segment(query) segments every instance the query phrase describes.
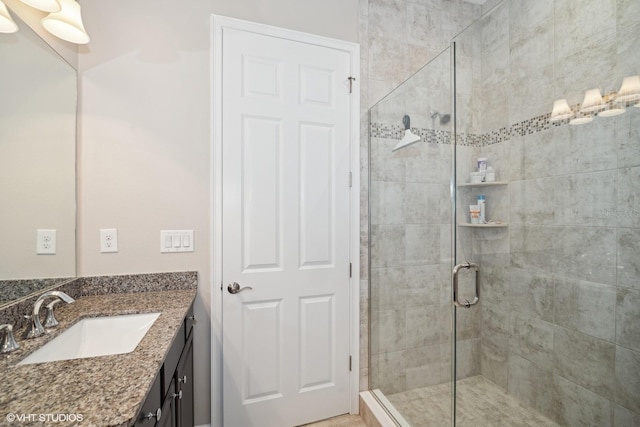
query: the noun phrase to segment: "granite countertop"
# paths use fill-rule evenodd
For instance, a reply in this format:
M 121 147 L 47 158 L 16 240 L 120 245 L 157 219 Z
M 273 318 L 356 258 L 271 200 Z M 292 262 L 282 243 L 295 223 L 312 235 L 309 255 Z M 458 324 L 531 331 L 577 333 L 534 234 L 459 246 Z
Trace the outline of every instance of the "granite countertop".
M 2 375 L 2 390 L 0 394 L 0 425 L 34 425 L 131 426 L 135 418 L 196 295 L 195 289 L 98 295 L 81 297 L 72 304 L 59 304 L 56 313 L 60 326 L 45 336 L 30 340 L 21 340 L 19 330 L 16 335 L 21 348 L 11 354 L 0 356 L 0 371 Z M 121 314 L 143 313 L 148 312 L 162 312 L 133 352 L 126 354 L 17 366 L 18 362 L 82 318 Z M 10 422 L 13 414 L 27 417 Z M 82 417 L 81 421 L 59 421 Z

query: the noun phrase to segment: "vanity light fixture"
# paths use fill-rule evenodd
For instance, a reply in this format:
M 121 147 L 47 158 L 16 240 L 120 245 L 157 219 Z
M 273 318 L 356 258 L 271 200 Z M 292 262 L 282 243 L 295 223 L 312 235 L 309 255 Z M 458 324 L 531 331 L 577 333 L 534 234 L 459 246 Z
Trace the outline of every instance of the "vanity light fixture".
M 56 0 L 22 0 L 20 1 L 36 9 L 46 12 L 57 12 L 61 10 L 61 4 Z
M 42 24 L 46 30 L 55 36 L 67 41 L 78 44 L 84 44 L 88 43 L 90 39 L 84 28 L 81 15 L 81 6 L 74 0 L 58 0 L 61 7 L 60 11 L 51 13 L 46 17 L 42 19 Z
M 584 97 L 583 101 L 580 108 L 580 113 L 593 113 L 602 110 L 606 107 L 606 103 L 604 101 L 600 91 L 597 87 L 586 91 Z
M 0 0 L 0 33 L 12 33 L 17 32 L 18 28 L 17 24 L 13 21 L 5 4 Z
M 640 75 L 633 76 L 625 77 L 616 97 L 616 102 L 621 103 L 626 103 L 640 101 Z M 639 106 L 640 102 L 637 102 L 635 106 Z
M 575 115 L 569 122 L 570 125 L 579 125 L 589 123 L 593 120 L 593 116 L 587 113 L 584 113 L 580 111 L 575 114 Z
M 554 102 L 553 109 L 549 120 L 552 122 L 555 122 L 571 118 L 573 115 L 571 108 L 570 108 L 566 99 L 559 99 Z
M 607 103 L 608 108 L 598 113 L 598 116 L 605 117 L 611 117 L 619 115 L 625 113 L 626 109 L 622 107 L 618 102 L 614 102 L 615 94 L 613 94 L 610 99 Z
M 48 32 L 57 37 L 66 41 L 77 44 L 84 44 L 88 43 L 90 39 L 85 29 L 82 21 L 80 5 L 74 0 L 20 0 L 25 4 L 41 11 L 50 12 L 41 22 L 43 26 Z M 8 9 L 4 3 L 0 0 L 0 33 L 13 33 L 17 31 L 18 27 L 10 16 Z

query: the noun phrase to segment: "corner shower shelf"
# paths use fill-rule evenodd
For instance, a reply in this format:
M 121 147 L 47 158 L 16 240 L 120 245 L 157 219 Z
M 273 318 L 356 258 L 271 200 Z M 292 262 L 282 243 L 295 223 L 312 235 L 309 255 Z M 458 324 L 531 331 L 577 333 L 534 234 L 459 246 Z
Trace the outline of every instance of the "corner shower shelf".
M 471 183 L 469 183 L 459 184 L 458 187 L 482 187 L 493 186 L 508 185 L 508 181 L 494 181 L 492 182 Z
M 465 222 L 458 223 L 458 225 L 462 227 L 479 228 L 501 228 L 508 227 L 508 223 L 485 224 L 473 224 Z

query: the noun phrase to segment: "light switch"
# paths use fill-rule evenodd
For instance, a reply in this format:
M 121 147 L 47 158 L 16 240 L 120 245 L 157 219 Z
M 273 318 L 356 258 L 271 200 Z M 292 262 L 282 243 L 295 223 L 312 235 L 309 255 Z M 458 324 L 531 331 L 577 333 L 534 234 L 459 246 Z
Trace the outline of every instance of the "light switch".
M 176 252 L 194 252 L 193 241 L 194 234 L 193 230 L 160 230 L 160 249 L 161 253 Z

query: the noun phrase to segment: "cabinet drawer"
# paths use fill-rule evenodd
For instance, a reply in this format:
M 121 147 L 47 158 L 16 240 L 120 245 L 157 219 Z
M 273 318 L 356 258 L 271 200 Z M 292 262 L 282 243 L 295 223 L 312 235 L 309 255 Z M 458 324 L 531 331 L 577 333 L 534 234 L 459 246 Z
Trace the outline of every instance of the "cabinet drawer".
M 163 382 L 164 386 L 162 395 L 165 396 L 170 390 L 170 386 L 186 341 L 183 331 L 184 329 L 184 321 L 182 327 L 178 332 L 174 341 L 165 360 L 163 368 Z

